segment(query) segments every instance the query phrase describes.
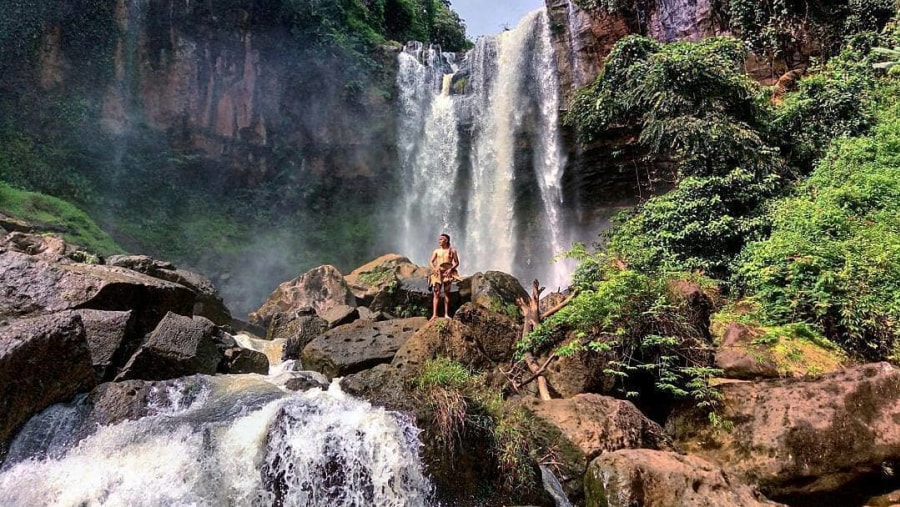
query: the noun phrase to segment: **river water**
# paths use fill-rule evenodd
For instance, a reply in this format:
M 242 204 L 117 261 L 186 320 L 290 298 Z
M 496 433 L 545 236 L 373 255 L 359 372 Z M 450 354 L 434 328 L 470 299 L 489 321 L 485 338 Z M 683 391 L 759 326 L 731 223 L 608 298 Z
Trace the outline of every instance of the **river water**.
M 54 406 L 33 418 L 15 439 L 0 473 L 0 505 L 5 506 L 310 506 L 428 506 L 432 490 L 419 459 L 418 429 L 403 415 L 381 409 L 343 393 L 335 382 L 330 388 L 296 392 L 283 389 L 283 382 L 293 374 L 283 372 L 267 377 L 257 375 L 195 376 L 159 384 L 164 391 L 149 409 L 151 416 L 97 428 L 84 428 L 88 407 L 84 397 L 70 404 Z

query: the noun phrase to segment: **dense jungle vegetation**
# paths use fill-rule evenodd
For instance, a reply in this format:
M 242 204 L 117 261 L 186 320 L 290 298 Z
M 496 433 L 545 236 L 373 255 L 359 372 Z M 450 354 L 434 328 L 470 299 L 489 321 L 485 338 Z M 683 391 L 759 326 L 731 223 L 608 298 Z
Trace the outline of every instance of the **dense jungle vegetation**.
M 746 2 L 735 0 L 725 3 L 741 39 L 716 38 L 694 43 L 663 44 L 637 35 L 619 40 L 596 81 L 577 95 L 565 121 L 588 143 L 620 127 L 631 129 L 648 165 L 661 160 L 674 164 L 677 180 L 674 190 L 649 199 L 620 219 L 592 248 L 577 244 L 567 255 L 580 261 L 573 282 L 579 292 L 572 303 L 540 326 L 520 347 L 523 352 L 552 350 L 560 355 L 601 354 L 608 358 L 607 373 L 616 377 L 620 394 L 637 398 L 651 391 L 715 410 L 717 394 L 706 381 L 717 374 L 708 358 L 712 339 L 697 327 L 683 289 L 690 285 L 708 293 L 717 306 L 718 317 L 760 328 L 765 340 L 804 339 L 858 360 L 900 362 L 900 144 L 900 82 L 890 60 L 900 42 L 897 24 L 887 21 L 895 6 L 879 2 L 828 2 L 829 8 L 805 2 Z M 807 62 L 797 90 L 781 96 L 782 90 L 761 86 L 745 77 L 742 64 L 749 50 L 777 59 L 795 51 L 804 41 L 795 20 L 804 15 L 805 27 L 825 38 L 821 57 Z M 615 6 L 594 2 L 595 8 Z

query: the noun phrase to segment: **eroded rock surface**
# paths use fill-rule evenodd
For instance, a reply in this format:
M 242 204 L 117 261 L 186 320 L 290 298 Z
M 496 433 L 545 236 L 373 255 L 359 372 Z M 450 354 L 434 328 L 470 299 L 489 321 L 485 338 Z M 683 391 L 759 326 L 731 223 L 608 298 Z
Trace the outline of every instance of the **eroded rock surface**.
M 699 457 L 646 449 L 616 451 L 603 454 L 590 463 L 585 479 L 588 507 L 673 507 L 736 507 L 786 506 L 770 501 L 751 488 L 725 473 L 718 466 Z
M 847 485 L 881 473 L 883 463 L 900 461 L 900 370 L 887 363 L 876 363 L 844 369 L 815 380 L 777 380 L 723 384 L 724 407 L 719 414 L 734 426 L 730 433 L 711 427 L 703 417 L 681 414 L 667 423 L 675 433 L 678 444 L 682 449 L 714 462 L 748 482 L 756 483 L 767 496 L 774 498 L 805 494 L 825 494 L 838 491 Z

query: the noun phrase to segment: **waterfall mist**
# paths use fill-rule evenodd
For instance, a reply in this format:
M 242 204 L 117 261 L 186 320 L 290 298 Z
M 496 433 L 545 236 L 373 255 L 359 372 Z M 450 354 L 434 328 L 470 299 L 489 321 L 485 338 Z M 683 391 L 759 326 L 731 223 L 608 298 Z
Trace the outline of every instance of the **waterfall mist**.
M 540 279 L 547 287 L 566 286 L 570 266 L 563 262 L 551 263 L 552 257 L 568 248 L 570 240 L 561 186 L 565 162 L 558 123 L 559 93 L 546 12 L 538 9 L 524 18 L 516 28 L 494 37 L 481 37 L 457 69 L 450 56 L 411 42 L 399 56 L 398 86 L 401 103 L 398 131 L 403 190 L 397 218 L 397 249 L 419 264 L 426 264 L 439 232 L 449 233 L 461 256 L 463 273 L 498 269 L 513 274 L 521 280 Z

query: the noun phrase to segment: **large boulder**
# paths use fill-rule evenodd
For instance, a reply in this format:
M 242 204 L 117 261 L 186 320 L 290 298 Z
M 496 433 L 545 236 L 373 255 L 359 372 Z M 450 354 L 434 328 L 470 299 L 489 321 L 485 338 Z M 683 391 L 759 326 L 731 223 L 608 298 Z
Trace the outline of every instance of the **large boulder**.
M 489 271 L 482 273 L 477 273 L 471 277 L 471 301 L 495 312 L 505 314 L 516 319 L 520 318 L 520 311 L 516 303 L 518 298 L 527 299 L 529 295 L 516 278 L 506 273 L 498 271 Z
M 258 310 L 250 314 L 249 321 L 260 326 L 267 327 L 273 315 L 311 306 L 319 315 L 337 305 L 357 306 L 356 299 L 340 272 L 334 266 L 324 265 L 313 269 L 292 280 L 283 283 L 272 293 Z
M 187 406 L 194 402 L 197 396 L 209 389 L 208 377 L 200 375 L 160 381 L 130 380 L 102 383 L 91 391 L 85 401 L 88 410 L 85 416 L 84 432 L 89 433 L 90 428 L 111 425 L 128 420 L 136 420 L 149 415 L 154 415 L 164 411 Z
M 134 336 L 132 311 L 119 312 L 83 309 L 75 311 L 82 319 L 92 360 L 98 381 L 110 380 L 116 375 L 116 366 L 123 366 L 128 356 L 122 358 L 124 346 L 130 337 Z
M 304 368 L 320 372 L 332 377 L 338 377 L 368 369 L 378 364 L 391 362 L 398 349 L 418 330 L 426 323 L 426 318 L 418 317 L 406 319 L 396 319 L 382 322 L 360 321 L 334 328 L 307 344 L 302 353 L 301 362 Z
M 340 383 L 342 390 L 354 396 L 365 399 L 374 405 L 384 407 L 390 410 L 415 414 L 419 420 L 425 419 L 424 412 L 429 410 L 426 405 L 416 398 L 408 388 L 402 376 L 389 364 L 378 364 L 375 367 L 345 376 Z
M 515 351 L 514 347 L 521 334 L 521 327 L 514 321 L 506 315 L 493 312 L 479 305 L 472 303 L 464 303 L 454 315 L 454 319 L 471 329 L 472 334 L 487 357 L 492 361 L 497 363 L 510 361 Z
M 32 415 L 54 403 L 69 399 L 77 393 L 88 391 L 97 384 L 81 316 L 71 312 L 62 312 L 55 314 L 19 320 L 0 327 L 0 448 L 12 435 L 14 431 Z
M 152 380 L 162 380 L 202 373 L 212 375 L 216 373 L 222 357 L 214 340 L 216 329 L 212 322 L 202 317 L 192 318 L 172 313 L 168 313 L 128 362 L 116 378 L 117 381 L 133 379 Z
M 559 478 L 570 499 L 575 500 L 581 498 L 583 490 L 582 480 L 589 462 L 601 454 L 622 449 L 645 448 L 663 450 L 673 450 L 671 440 L 660 426 L 647 418 L 630 402 L 596 394 L 582 394 L 568 399 L 541 400 L 534 398 L 522 398 L 520 403 L 541 422 L 549 440 L 556 443 Z
M 269 373 L 269 359 L 264 352 L 244 347 L 238 343 L 235 337 L 217 327 L 213 332 L 213 341 L 221 359 L 218 364 L 217 371 L 221 373 L 235 374 L 254 373 L 264 375 Z M 195 320 L 207 320 L 202 317 L 195 317 Z
M 580 393 L 611 393 L 615 385 L 615 377 L 604 372 L 611 358 L 603 353 L 591 351 L 582 351 L 571 355 L 558 357 L 549 362 L 544 374 L 551 391 L 564 398 L 572 397 Z M 544 364 L 549 358 L 549 352 L 537 357 L 538 364 Z
M 680 448 L 714 462 L 748 482 L 758 484 L 766 495 L 774 499 L 813 494 L 826 496 L 850 489 L 846 486 L 877 479 L 884 464 L 900 462 L 900 371 L 886 362 L 848 368 L 811 381 L 791 379 L 731 383 L 720 386 L 724 399 L 718 415 L 734 427 L 726 432 L 710 426 L 704 413 L 682 412 L 675 414 L 667 423 L 672 429 Z
M 351 323 L 355 320 L 359 319 L 360 315 L 356 307 L 354 307 L 347 305 L 336 305 L 321 314 L 321 318 L 328 323 L 329 328 L 333 328 L 342 325 Z
M 328 321 L 317 316 L 314 312 L 303 314 L 299 313 L 292 315 L 277 313 L 270 324 L 270 329 L 278 329 L 278 332 L 274 331 L 269 334 L 274 338 L 283 336 L 286 340 L 283 351 L 282 360 L 295 359 L 300 359 L 303 348 L 313 340 L 325 333 L 329 328 Z
M 400 284 L 411 286 L 421 285 L 423 289 L 427 289 L 427 279 L 430 273 L 428 268 L 414 264 L 406 257 L 395 254 L 386 254 L 357 268 L 345 277 L 346 282 L 357 299 L 370 303 L 378 293 L 385 291 Z
M 770 501 L 748 486 L 731 477 L 714 464 L 698 457 L 648 449 L 626 449 L 602 454 L 590 463 L 585 479 L 586 505 L 590 507 L 669 507 L 673 506 L 688 507 L 773 507 L 782 505 Z
M 112 266 L 78 263 L 66 261 L 50 261 L 34 256 L 10 250 L 0 252 L 0 318 L 19 316 L 31 313 L 48 313 L 76 309 L 90 309 L 110 311 L 133 311 L 134 334 L 126 344 L 126 349 L 134 350 L 141 336 L 151 331 L 168 312 L 190 315 L 194 305 L 195 295 L 191 290 L 181 285 L 148 276 L 129 269 Z
M 716 367 L 722 369 L 724 377 L 729 378 L 750 380 L 759 378 L 806 377 L 817 376 L 839 370 L 848 361 L 845 355 L 834 347 L 829 349 L 818 344 L 813 340 L 783 332 L 783 329 L 761 328 L 734 322 L 726 325 L 721 342 L 716 352 L 715 359 Z
M 130 269 L 157 278 L 179 284 L 186 287 L 195 293 L 196 297 L 193 309 L 193 314 L 205 317 L 218 325 L 229 325 L 232 320 L 231 312 L 225 305 L 215 286 L 209 279 L 195 272 L 177 268 L 171 263 L 154 259 L 144 255 L 115 255 L 106 259 L 106 264 Z
M 479 344 L 479 339 L 484 338 L 476 336 L 472 329 L 456 319 L 439 319 L 429 321 L 423 326 L 400 347 L 390 364 L 405 376 L 415 375 L 427 360 L 441 356 L 461 363 L 467 366 L 477 369 L 484 369 L 489 367 L 493 364 L 490 358 Z
M 395 254 L 386 254 L 352 271 L 346 278 L 347 282 L 356 296 L 359 303 L 368 307 L 373 311 L 400 317 L 424 316 L 431 315 L 433 298 L 428 280 L 431 270 L 427 267 L 415 265 L 408 258 Z M 470 299 L 470 284 L 468 279 L 463 279 L 451 285 L 450 298 L 450 314 Z

